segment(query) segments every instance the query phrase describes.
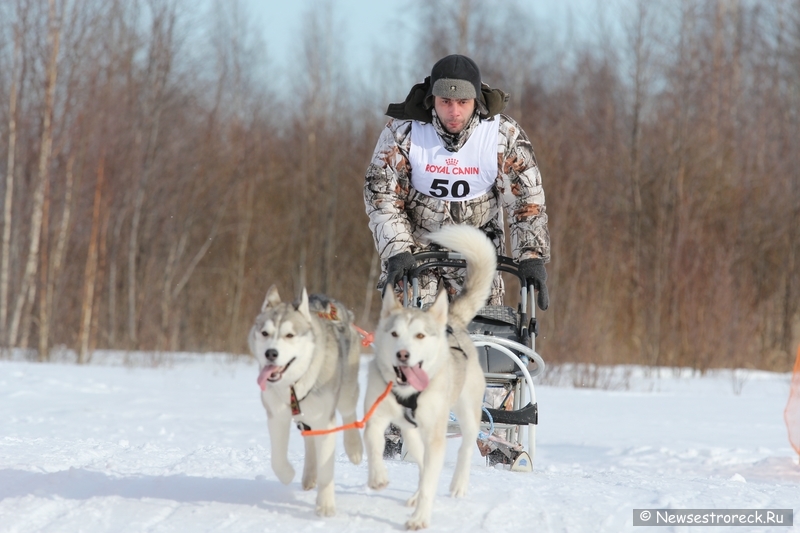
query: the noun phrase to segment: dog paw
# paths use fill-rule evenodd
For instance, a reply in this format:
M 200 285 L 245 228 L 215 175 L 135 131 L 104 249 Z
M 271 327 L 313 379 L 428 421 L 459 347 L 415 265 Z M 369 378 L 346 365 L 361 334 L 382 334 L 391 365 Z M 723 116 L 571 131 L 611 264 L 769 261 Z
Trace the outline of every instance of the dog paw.
M 334 504 L 328 505 L 316 505 L 316 514 L 321 517 L 330 517 L 336 514 Z
M 381 472 L 371 471 L 369 475 L 368 484 L 369 488 L 376 490 L 380 490 L 386 487 L 389 482 L 388 477 L 388 473 L 384 467 Z
M 351 462 L 352 463 L 356 465 L 360 464 L 363 458 L 363 453 L 360 449 L 358 452 L 353 453 L 347 452 L 348 457 Z
M 330 484 L 326 487 L 322 487 L 317 494 L 317 507 L 316 511 L 318 516 L 332 516 L 336 514 L 336 506 L 333 494 L 333 484 Z
M 406 502 L 406 506 L 409 507 L 416 507 L 418 499 L 419 493 L 418 489 Z
M 346 453 L 351 462 L 356 465 L 360 464 L 363 458 L 363 445 L 360 436 L 357 432 L 353 435 L 352 432 L 345 432 L 344 442 Z
M 273 465 L 273 470 L 276 475 L 281 483 L 287 485 L 292 482 L 295 475 L 295 471 L 293 467 L 288 463 L 285 464 Z
M 417 516 L 417 513 L 414 513 L 411 518 L 407 521 L 405 525 L 407 530 L 418 530 L 428 528 L 430 520 L 429 517 L 425 517 Z
M 313 489 L 317 484 L 317 470 L 315 461 L 309 460 L 309 456 L 307 456 L 304 466 L 301 482 L 302 489 L 307 491 Z
M 381 490 L 387 487 L 388 485 L 388 480 L 382 480 L 376 481 L 370 480 L 369 484 L 369 488 L 373 490 Z
M 304 467 L 301 479 L 301 485 L 304 491 L 310 490 L 314 488 L 317 484 L 317 470 L 315 462 L 307 460 L 310 458 L 306 457 L 306 461 Z
M 451 496 L 455 498 L 460 498 L 466 495 L 467 491 L 467 485 L 465 484 L 462 486 L 451 486 L 450 491 Z
M 455 498 L 459 498 L 465 496 L 467 492 L 468 485 L 468 481 L 458 478 L 454 478 L 451 483 L 450 488 L 450 492 L 451 496 Z

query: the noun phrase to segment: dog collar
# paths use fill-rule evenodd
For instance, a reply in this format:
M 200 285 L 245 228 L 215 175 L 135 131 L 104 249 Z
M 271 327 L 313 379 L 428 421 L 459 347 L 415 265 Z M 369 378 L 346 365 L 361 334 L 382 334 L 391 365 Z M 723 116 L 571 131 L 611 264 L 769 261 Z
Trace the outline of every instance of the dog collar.
M 297 397 L 297 395 L 293 384 L 290 388 L 290 404 L 291 412 L 293 417 L 302 416 L 302 411 L 300 407 L 300 401 Z M 301 431 L 308 431 L 312 428 L 303 422 L 295 421 L 297 428 Z
M 302 415 L 302 413 L 298 399 L 295 391 L 294 384 L 290 388 L 290 404 L 292 416 L 297 416 Z

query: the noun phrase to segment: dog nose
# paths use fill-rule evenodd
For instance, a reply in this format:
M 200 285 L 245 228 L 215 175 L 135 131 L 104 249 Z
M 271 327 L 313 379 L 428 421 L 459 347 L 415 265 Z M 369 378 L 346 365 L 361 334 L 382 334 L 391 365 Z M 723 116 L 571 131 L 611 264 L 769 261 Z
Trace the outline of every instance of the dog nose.
M 407 362 L 410 356 L 409 352 L 406 350 L 399 350 L 396 354 L 397 359 L 402 362 Z
M 273 362 L 277 359 L 278 355 L 278 351 L 273 348 L 271 348 L 266 350 L 265 355 L 267 360 L 271 362 Z

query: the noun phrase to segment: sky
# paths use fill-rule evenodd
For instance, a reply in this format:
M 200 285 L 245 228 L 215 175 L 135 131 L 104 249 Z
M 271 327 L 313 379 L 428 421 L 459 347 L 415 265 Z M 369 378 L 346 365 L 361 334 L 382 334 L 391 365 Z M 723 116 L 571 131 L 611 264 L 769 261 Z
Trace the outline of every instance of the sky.
M 398 65 L 398 71 L 409 58 L 416 29 L 412 16 L 415 12 L 415 5 L 426 0 L 332 0 L 333 13 L 346 56 L 344 62 L 351 72 L 365 76 L 377 68 L 375 50 L 388 50 Z M 325 0 L 243 0 L 247 10 L 252 14 L 251 23 L 264 39 L 268 55 L 282 73 L 291 72 L 300 52 L 296 48 L 301 41 L 298 35 L 303 33 L 303 18 L 313 9 L 318 9 L 326 4 Z M 596 19 L 599 4 L 597 0 L 519 0 L 519 4 L 525 7 L 540 24 L 537 30 L 551 31 L 554 36 L 554 46 L 561 46 L 571 24 L 578 28 L 585 27 Z M 501 8 L 506 0 L 487 0 Z M 429 72 L 420 72 L 417 77 L 420 81 Z
M 4 533 L 204 533 L 302 532 L 393 533 L 403 530 L 411 511 L 404 503 L 416 491 L 417 465 L 400 459 L 388 461 L 389 486 L 378 492 L 367 487 L 367 463 L 350 464 L 338 436 L 335 470 L 337 515 L 323 519 L 314 514 L 316 491 L 303 491 L 299 481 L 304 448 L 298 431 L 291 432 L 289 458 L 297 474 L 288 486 L 280 483 L 271 468 L 271 446 L 253 358 L 232 359 L 222 354 L 132 354 L 96 351 L 91 365 L 74 365 L 74 354 L 50 364 L 0 359 L 0 530 Z M 800 467 L 788 440 L 783 415 L 789 391 L 791 375 L 745 370 L 708 372 L 703 376 L 686 371 L 618 367 L 597 370 L 608 379 L 609 389 L 572 388 L 569 373 L 559 382 L 557 368 L 535 380 L 540 414 L 533 472 L 523 473 L 489 466 L 474 452 L 468 493 L 458 500 L 447 494 L 461 438 L 448 439 L 448 450 L 435 497 L 430 533 L 587 532 L 785 532 L 798 530 Z M 794 508 L 794 527 L 633 527 L 634 509 L 789 509 Z M 369 357 L 364 358 L 360 377 L 362 396 Z

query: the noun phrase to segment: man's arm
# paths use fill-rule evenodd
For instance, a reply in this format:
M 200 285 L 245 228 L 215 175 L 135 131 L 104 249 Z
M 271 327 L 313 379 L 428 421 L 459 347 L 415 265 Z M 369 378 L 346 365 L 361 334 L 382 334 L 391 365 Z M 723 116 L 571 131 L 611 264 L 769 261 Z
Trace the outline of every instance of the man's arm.
M 510 237 L 514 258 L 519 260 L 539 258 L 546 262 L 550 261 L 550 240 L 542 180 L 531 144 L 525 133 L 516 122 L 504 115 L 500 115 L 500 139 L 501 147 L 498 148 L 500 189 L 501 200 L 509 216 Z
M 410 182 L 407 146 L 412 124 L 408 121 L 397 121 L 391 120 L 382 131 L 366 174 L 364 189 L 364 200 L 370 228 L 378 251 L 382 261 L 401 252 L 412 251 L 413 241 L 411 226 L 405 211 L 405 203 L 409 192 Z

